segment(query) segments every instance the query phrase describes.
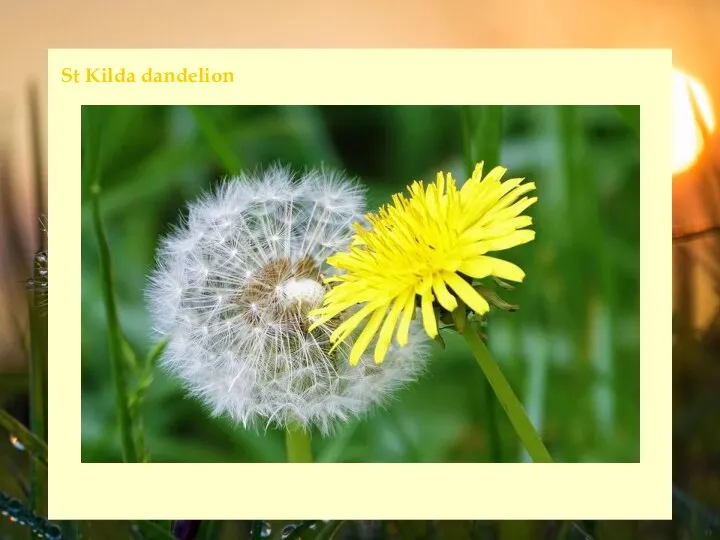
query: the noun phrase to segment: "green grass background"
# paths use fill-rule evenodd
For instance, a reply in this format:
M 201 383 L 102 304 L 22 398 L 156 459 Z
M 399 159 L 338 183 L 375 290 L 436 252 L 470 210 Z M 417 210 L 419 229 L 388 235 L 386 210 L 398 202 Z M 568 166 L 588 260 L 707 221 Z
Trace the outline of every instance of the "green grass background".
M 504 298 L 522 307 L 517 313 L 493 312 L 488 323 L 489 346 L 557 462 L 634 462 L 639 460 L 639 107 L 508 106 L 502 108 L 501 163 L 509 169 L 508 176 L 524 176 L 536 183 L 539 202 L 529 210 L 538 239 L 506 253 L 527 271 L 526 281 Z M 186 203 L 230 173 L 282 161 L 299 170 L 322 163 L 343 169 L 368 185 L 368 209 L 374 209 L 415 179 L 433 180 L 438 170 L 448 170 L 465 179 L 463 117 L 483 116 L 486 107 L 407 106 L 259 107 L 87 106 L 83 108 L 82 313 L 82 459 L 86 462 L 114 462 L 122 459 L 109 356 L 109 344 L 97 240 L 93 228 L 90 183 L 100 181 L 100 209 L 110 248 L 119 321 L 135 356 L 142 359 L 152 346 L 143 295 L 159 237 L 177 222 Z M 342 426 L 334 437 L 313 436 L 313 450 L 317 461 L 368 462 L 475 462 L 491 460 L 488 397 L 482 374 L 460 340 L 449 337 L 445 351 L 436 346 L 427 376 L 398 394 L 396 400 L 365 419 Z M 211 419 L 199 403 L 185 396 L 177 381 L 154 368 L 141 408 L 144 444 L 153 462 L 254 462 L 286 460 L 282 431 L 247 431 L 223 419 Z M 526 459 L 502 410 L 496 406 L 502 462 Z M 483 147 L 482 131 L 475 147 Z

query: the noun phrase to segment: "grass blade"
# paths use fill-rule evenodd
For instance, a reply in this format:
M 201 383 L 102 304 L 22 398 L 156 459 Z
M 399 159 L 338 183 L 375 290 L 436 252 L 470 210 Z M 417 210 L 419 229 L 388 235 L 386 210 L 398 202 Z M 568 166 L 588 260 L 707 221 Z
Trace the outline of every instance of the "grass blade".
M 158 524 L 152 521 L 136 521 L 135 525 L 140 532 L 142 533 L 144 538 L 148 540 L 176 540 L 175 536 L 169 531 L 168 531 Z
M 78 522 L 74 521 L 61 521 L 60 526 L 62 530 L 62 540 L 80 540 L 81 536 L 79 531 Z
M 128 395 L 124 357 L 124 351 L 113 288 L 114 283 L 111 265 L 111 256 L 108 241 L 101 221 L 99 199 L 99 186 L 96 185 L 93 194 L 94 199 L 92 208 L 94 225 L 100 254 L 100 261 L 102 276 L 103 295 L 105 304 L 110 346 L 110 357 L 112 369 L 112 376 L 115 387 L 116 405 L 120 427 L 123 452 L 123 458 L 125 462 L 137 462 L 137 451 L 134 444 L 133 431 Z
M 310 520 L 312 521 L 303 521 L 297 526 L 293 529 L 291 533 L 284 538 L 284 540 L 301 540 L 305 532 L 311 530 L 314 526 L 316 527 L 319 522 Z
M 134 432 L 128 392 L 126 367 L 124 358 L 123 333 L 120 326 L 113 286 L 114 280 L 111 262 L 111 251 L 102 222 L 100 208 L 99 157 L 100 145 L 98 142 L 97 154 L 94 164 L 91 179 L 90 191 L 92 210 L 92 217 L 98 246 L 102 279 L 102 290 L 106 313 L 108 334 L 110 345 L 110 356 L 112 377 L 115 389 L 116 409 L 120 426 L 121 442 L 123 450 L 123 461 L 128 462 L 137 462 L 138 452 L 135 443 Z
M 242 167 L 240 161 L 225 140 L 220 132 L 206 113 L 204 107 L 196 106 L 192 106 L 190 109 L 194 116 L 200 130 L 205 137 L 209 145 L 216 155 L 220 163 L 229 175 L 236 175 L 240 173 Z
M 214 521 L 203 521 L 200 530 L 200 534 L 197 540 L 215 540 L 220 537 L 220 533 L 223 527 L 223 521 Z
M 264 526 L 264 521 L 260 520 L 253 520 L 250 533 L 250 540 L 261 540 Z
M 47 466 L 48 452 L 47 444 L 33 433 L 19 421 L 2 408 L 0 408 L 0 426 L 2 426 L 12 435 L 16 436 L 27 452 L 35 459 L 45 466 Z
M 327 522 L 323 528 L 321 529 L 316 537 L 316 540 L 333 540 L 340 529 L 344 524 L 346 520 L 332 520 Z
M 707 508 L 691 498 L 674 484 L 672 488 L 673 519 L 677 521 L 686 523 L 694 521 L 701 526 L 708 536 L 712 534 L 720 534 L 720 517 Z
M 31 299 L 29 315 L 30 323 L 30 385 L 29 389 L 30 407 L 30 429 L 43 440 L 47 440 L 47 368 L 48 352 L 47 319 L 41 296 L 46 290 L 36 286 L 31 293 Z M 38 87 L 33 82 L 28 89 L 29 108 L 30 116 L 31 152 L 33 165 L 35 200 L 35 216 L 39 219 L 46 213 L 45 178 L 41 139 L 42 135 L 40 107 L 38 97 Z M 46 478 L 40 478 L 47 473 L 37 469 L 36 464 L 30 463 L 30 510 L 39 510 L 45 495 Z M 35 250 L 38 254 L 45 253 L 46 246 L 45 227 L 37 227 Z M 33 284 L 42 284 L 46 278 L 39 275 L 38 265 L 34 264 Z
M 47 286 L 47 252 L 42 250 L 37 252 L 34 260 L 32 281 L 33 286 L 29 296 L 29 321 L 30 325 L 29 340 L 30 357 L 29 373 L 30 430 L 43 441 L 47 441 L 47 397 L 48 343 L 47 306 L 48 291 Z M 34 462 L 30 463 L 30 506 L 32 510 L 39 510 L 45 497 L 47 480 L 46 471 L 40 471 Z M 44 228 L 38 228 L 44 235 Z
M 33 83 L 28 88 L 29 99 L 30 127 L 34 182 L 35 184 L 35 214 L 38 218 L 46 214 L 45 179 L 45 168 L 42 157 L 43 155 L 41 137 L 42 139 L 42 129 L 40 121 L 41 115 L 38 94 L 38 88 L 37 84 Z M 36 240 L 36 250 L 40 251 L 46 248 L 46 241 L 43 229 L 38 229 Z
M 151 372 L 154 368 L 167 346 L 169 342 L 169 338 L 164 338 L 159 341 L 151 348 L 146 357 L 145 362 L 144 368 L 147 373 Z
M 47 389 L 46 382 L 48 350 L 47 319 L 37 305 L 37 291 L 32 291 L 29 308 L 30 328 L 30 374 L 29 378 L 30 422 L 30 429 L 40 440 L 47 441 L 47 424 L 46 419 L 47 415 L 46 402 Z M 45 484 L 40 477 L 43 473 L 37 470 L 35 464 L 31 463 L 30 472 L 30 506 L 33 511 L 38 510 L 44 497 Z
M 500 164 L 502 136 L 503 132 L 503 106 L 462 106 L 464 150 L 466 171 L 469 177 L 477 162 L 484 161 L 484 170 L 487 171 Z

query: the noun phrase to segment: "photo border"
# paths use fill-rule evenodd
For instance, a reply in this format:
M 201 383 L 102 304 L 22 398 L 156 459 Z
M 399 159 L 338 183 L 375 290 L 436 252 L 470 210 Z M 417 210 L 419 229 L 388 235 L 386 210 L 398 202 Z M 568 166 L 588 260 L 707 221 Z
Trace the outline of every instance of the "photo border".
M 429 519 L 671 519 L 672 333 L 671 176 L 670 159 L 672 54 L 670 49 L 447 49 L 429 50 L 407 49 L 253 49 L 235 50 L 49 49 L 48 54 L 48 141 L 49 241 L 53 251 L 53 302 L 49 304 L 49 467 L 49 519 L 63 519 Z M 640 216 L 641 230 L 640 261 L 640 463 L 627 464 L 491 464 L 261 464 L 253 463 L 167 464 L 81 463 L 81 105 L 98 105 L 319 104 L 518 105 L 640 105 Z M 150 67 L 160 72 L 199 67 L 235 73 L 233 84 L 63 83 L 61 70 L 109 67 L 141 72 Z

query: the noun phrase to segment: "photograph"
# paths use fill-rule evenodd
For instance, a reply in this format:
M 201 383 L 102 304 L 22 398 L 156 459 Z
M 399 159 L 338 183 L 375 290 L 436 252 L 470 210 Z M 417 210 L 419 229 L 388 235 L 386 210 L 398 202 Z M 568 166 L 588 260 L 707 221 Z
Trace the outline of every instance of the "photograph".
M 82 462 L 249 463 L 315 462 L 336 463 L 638 463 L 640 459 L 640 106 L 543 106 L 297 105 L 278 106 L 84 105 L 82 109 L 82 310 Z
M 59 91 L 45 44 L 0 84 L 0 491 L 0 540 L 35 537 L 53 540 L 326 540 L 705 539 L 719 536 L 717 455 L 720 197 L 716 119 L 718 79 L 701 64 L 712 54 L 692 55 L 674 35 L 672 79 L 658 70 L 636 69 L 637 77 L 604 77 L 594 96 L 579 94 L 572 77 L 539 79 L 518 98 L 508 80 L 530 68 L 489 70 L 501 83 L 463 100 L 424 93 L 416 79 L 399 97 L 377 97 L 368 85 L 362 98 L 302 95 L 300 79 L 284 97 L 254 98 L 239 76 L 230 92 L 190 96 L 178 87 L 137 93 L 130 85 Z M 85 51 L 63 51 L 62 68 L 82 69 L 95 52 L 113 69 L 180 71 L 170 52 Z M 672 149 L 664 146 L 663 88 L 672 85 Z M 672 260 L 660 256 L 662 231 L 668 231 L 672 169 Z M 49 304 L 49 244 L 53 246 L 55 306 Z M 638 52 L 620 51 L 606 74 Z M 33 36 L 10 16 L 11 35 Z M 531 64 L 547 75 L 557 68 L 548 60 Z M 347 80 L 358 90 L 368 73 Z M 12 48 L 10 59 L 24 56 L 23 48 Z

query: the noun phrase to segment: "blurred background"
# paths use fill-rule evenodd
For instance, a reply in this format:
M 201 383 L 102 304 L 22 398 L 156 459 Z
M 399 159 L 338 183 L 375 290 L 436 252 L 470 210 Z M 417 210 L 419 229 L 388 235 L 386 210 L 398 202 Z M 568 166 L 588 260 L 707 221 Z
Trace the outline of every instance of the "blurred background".
M 501 161 L 509 170 L 508 177 L 523 176 L 537 183 L 540 202 L 532 208 L 538 240 L 504 254 L 527 271 L 526 281 L 502 297 L 521 306 L 519 313 L 493 313 L 488 324 L 489 343 L 556 461 L 584 462 L 637 461 L 639 457 L 639 170 L 638 108 L 592 107 L 504 107 Z M 101 207 L 110 245 L 120 321 L 127 339 L 140 359 L 150 350 L 148 317 L 142 299 L 159 237 L 177 222 L 185 204 L 234 169 L 254 169 L 279 159 L 297 170 L 322 163 L 345 170 L 368 186 L 368 209 L 375 209 L 415 179 L 433 180 L 438 170 L 451 170 L 457 178 L 467 179 L 463 154 L 463 110 L 458 107 L 113 107 L 83 107 L 83 144 L 100 139 Z M 495 414 L 501 437 L 500 449 L 489 444 L 489 405 L 482 374 L 462 342 L 448 339 L 446 351 L 434 346 L 428 375 L 404 391 L 384 410 L 374 410 L 368 420 L 341 426 L 336 437 L 312 437 L 316 457 L 321 461 L 364 462 L 472 462 L 523 459 L 511 426 L 498 406 Z M 142 409 L 145 443 L 153 461 L 285 461 L 283 431 L 249 432 L 224 420 L 211 420 L 199 403 L 184 396 L 177 382 L 156 369 Z M 121 461 L 97 243 L 87 197 L 83 209 L 82 276 L 82 456 L 84 461 Z
M 328 0 L 310 0 L 301 4 L 223 2 L 174 4 L 131 0 L 115 7 L 86 0 L 14 2 L 0 0 L 0 148 L 4 147 L 2 187 L 12 183 L 14 193 L 0 213 L 4 217 L 11 205 L 18 225 L 11 229 L 2 221 L 0 263 L 0 404 L 26 422 L 27 418 L 27 353 L 18 341 L 12 314 L 21 315 L 25 284 L 35 250 L 38 212 L 34 192 L 37 156 L 33 148 L 39 148 L 41 167 L 45 144 L 46 48 L 51 47 L 607 47 L 672 47 L 674 65 L 702 82 L 717 112 L 720 101 L 720 4 L 715 0 L 641 0 L 633 3 L 611 0 L 597 5 L 566 0 L 510 0 L 500 3 L 471 2 L 467 0 L 371 2 L 338 5 Z M 716 132 L 703 147 L 695 142 L 688 169 L 676 172 L 673 188 L 673 361 L 673 522 L 598 523 L 598 528 L 584 527 L 584 532 L 595 538 L 714 538 L 720 526 L 717 513 L 720 508 L 720 439 L 717 428 L 720 423 L 718 342 L 720 297 L 720 204 L 712 197 L 719 180 L 720 148 Z M 0 441 L 0 491 L 27 500 L 17 478 L 27 478 L 28 458 L 3 437 Z M 506 522 L 482 525 L 482 538 L 552 538 L 565 531 L 551 521 L 523 531 L 523 524 Z M 674 102 L 678 142 L 699 139 L 697 120 L 682 84 Z M 142 526 L 149 538 L 150 523 L 95 522 L 83 525 L 84 538 L 132 538 L 134 527 Z M 464 538 L 468 536 L 452 522 L 425 522 L 402 538 Z M 28 83 L 39 84 L 37 146 L 31 128 Z M 0 518 L 0 538 L 25 538 L 27 529 Z M 382 538 L 376 526 L 355 523 L 349 538 Z M 242 524 L 225 526 L 226 538 L 241 537 Z M 284 524 L 272 524 L 272 534 L 280 535 Z

